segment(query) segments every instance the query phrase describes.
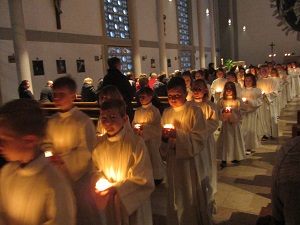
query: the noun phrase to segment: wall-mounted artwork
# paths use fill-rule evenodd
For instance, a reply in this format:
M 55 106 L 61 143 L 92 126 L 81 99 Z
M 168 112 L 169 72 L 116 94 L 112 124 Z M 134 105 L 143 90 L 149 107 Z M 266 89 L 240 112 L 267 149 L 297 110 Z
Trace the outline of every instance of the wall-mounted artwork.
M 44 75 L 44 69 L 43 60 L 34 60 L 32 61 L 33 69 L 34 76 L 37 76 Z
M 155 59 L 151 59 L 151 68 L 155 68 Z
M 171 67 L 171 59 L 167 59 L 167 66 L 170 67 Z
M 65 60 L 63 60 L 59 59 L 61 60 L 56 60 L 57 72 L 59 74 L 65 74 L 67 72 L 66 68 L 66 64 Z
M 77 71 L 78 73 L 82 73 L 85 72 L 85 65 L 84 60 L 83 60 L 79 59 L 81 60 L 76 60 L 77 67 Z

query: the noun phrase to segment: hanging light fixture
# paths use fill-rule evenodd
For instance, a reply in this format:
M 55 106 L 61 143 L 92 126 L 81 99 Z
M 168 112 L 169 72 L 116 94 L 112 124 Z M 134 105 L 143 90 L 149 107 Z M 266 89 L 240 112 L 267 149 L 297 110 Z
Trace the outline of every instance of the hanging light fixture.
M 228 19 L 228 24 L 230 27 L 232 22 L 231 19 Z
M 246 31 L 246 26 L 243 26 L 243 31 Z
M 209 16 L 209 9 L 207 7 L 206 12 L 206 16 Z

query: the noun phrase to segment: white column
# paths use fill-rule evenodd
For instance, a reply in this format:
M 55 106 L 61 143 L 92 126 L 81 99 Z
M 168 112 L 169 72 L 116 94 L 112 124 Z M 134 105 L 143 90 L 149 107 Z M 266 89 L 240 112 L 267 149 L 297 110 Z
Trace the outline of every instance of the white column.
M 234 61 L 235 61 L 235 57 L 234 44 L 234 23 L 237 23 L 237 21 L 234 21 L 233 18 L 233 4 L 232 0 L 229 0 L 229 16 L 231 20 L 231 26 L 229 26 L 230 34 L 230 53 L 232 54 L 230 54 L 232 58 L 230 58 Z
M 199 52 L 200 66 L 201 68 L 205 67 L 205 59 L 204 42 L 204 35 L 202 21 L 202 10 L 203 12 L 202 4 L 202 0 L 197 0 L 197 12 L 198 26 L 198 30 L 199 48 Z
M 17 73 L 19 82 L 20 84 L 22 80 L 28 80 L 31 85 L 31 90 L 33 93 L 32 88 L 32 83 L 31 76 L 30 63 L 29 56 L 27 48 L 27 41 L 25 28 L 24 17 L 23 13 L 22 0 L 8 0 L 10 16 L 13 38 L 14 49 L 16 61 Z
M 157 22 L 158 36 L 159 50 L 159 54 L 160 70 L 165 72 L 168 73 L 167 62 L 166 52 L 165 41 L 164 26 L 163 1 L 161 0 L 156 0 L 157 14 Z
M 130 30 L 130 34 L 132 49 L 133 64 L 134 72 L 135 76 L 139 76 L 142 72 L 141 71 L 141 59 L 139 43 L 139 39 L 138 26 L 137 22 L 138 20 L 137 15 L 137 11 L 136 0 L 128 0 L 128 10 L 130 17 L 129 15 Z
M 214 4 L 214 0 L 211 0 L 209 1 L 210 5 L 210 22 L 211 38 L 211 54 L 212 62 L 213 62 L 215 67 L 217 66 L 216 61 L 216 48 L 215 25 L 215 17 Z

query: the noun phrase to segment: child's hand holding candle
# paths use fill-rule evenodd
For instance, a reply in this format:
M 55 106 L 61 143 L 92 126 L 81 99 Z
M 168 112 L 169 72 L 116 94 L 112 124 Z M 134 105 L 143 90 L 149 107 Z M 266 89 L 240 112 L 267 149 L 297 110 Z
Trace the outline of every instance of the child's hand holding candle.
M 221 89 L 219 86 L 216 90 L 216 94 L 220 94 L 222 90 Z
M 52 151 L 45 151 L 44 153 L 45 157 L 49 157 L 53 156 L 53 155 Z
M 135 124 L 134 127 L 134 131 L 139 135 L 141 135 L 141 133 L 143 130 L 143 126 L 140 124 Z
M 100 210 L 104 210 L 106 207 L 111 196 L 113 196 L 116 194 L 116 190 L 113 185 L 115 184 L 110 182 L 106 179 L 102 178 L 98 180 L 95 186 L 95 192 L 96 194 L 94 196 L 96 201 L 95 201 L 97 205 Z
M 223 112 L 228 113 L 232 113 L 232 108 L 228 106 L 229 107 L 226 107 L 223 111 Z

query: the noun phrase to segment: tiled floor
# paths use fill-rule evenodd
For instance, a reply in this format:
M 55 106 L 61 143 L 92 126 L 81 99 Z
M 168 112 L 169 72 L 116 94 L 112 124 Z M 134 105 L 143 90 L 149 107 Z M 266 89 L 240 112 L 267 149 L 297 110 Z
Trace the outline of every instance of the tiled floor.
M 279 138 L 271 141 L 263 142 L 261 148 L 255 149 L 255 153 L 248 157 L 238 165 L 229 164 L 225 169 L 218 171 L 218 191 L 215 197 L 217 205 L 217 213 L 213 218 L 216 225 L 255 225 L 258 217 L 263 207 L 267 207 L 270 202 L 270 193 L 271 175 L 276 151 L 281 145 L 285 143 L 287 139 L 291 137 L 291 126 L 298 121 L 296 121 L 297 111 L 300 110 L 300 97 L 293 99 L 282 112 L 279 118 Z M 151 197 L 152 202 L 154 225 L 166 225 L 166 186 L 163 184 L 156 188 Z

